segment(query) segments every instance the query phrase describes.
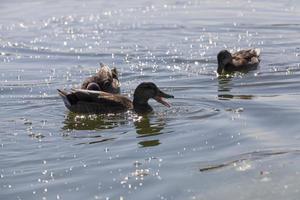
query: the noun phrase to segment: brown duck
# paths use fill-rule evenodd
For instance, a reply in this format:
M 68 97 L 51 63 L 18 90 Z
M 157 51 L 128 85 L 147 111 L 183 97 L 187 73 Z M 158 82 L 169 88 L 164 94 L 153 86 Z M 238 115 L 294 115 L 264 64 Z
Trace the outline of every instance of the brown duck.
M 236 71 L 243 72 L 247 72 L 251 70 L 257 69 L 258 66 L 260 61 L 260 49 L 249 49 L 247 50 L 241 50 L 232 54 L 229 51 L 225 50 L 220 51 L 217 56 L 218 63 L 218 67 L 217 72 L 220 75 L 224 73 L 231 73 Z
M 83 83 L 81 87 L 81 89 L 92 90 L 98 91 L 102 91 L 115 94 L 120 93 L 120 83 L 118 79 L 118 73 L 116 69 L 117 68 L 110 69 L 108 66 L 101 63 L 100 64 L 100 68 L 96 75 L 93 76 L 86 79 Z
M 143 82 L 135 89 L 133 102 L 126 97 L 116 94 L 106 93 L 108 92 L 86 90 L 80 89 L 75 89 L 69 93 L 58 89 L 58 93 L 62 98 L 66 107 L 71 111 L 77 113 L 94 113 L 98 114 L 105 113 L 113 113 L 124 112 L 131 109 L 138 113 L 147 113 L 153 111 L 152 107 L 148 104 L 148 100 L 151 98 L 155 99 L 158 102 L 170 108 L 170 104 L 166 102 L 163 98 L 174 98 L 174 96 L 165 93 L 160 90 L 154 83 L 150 82 Z

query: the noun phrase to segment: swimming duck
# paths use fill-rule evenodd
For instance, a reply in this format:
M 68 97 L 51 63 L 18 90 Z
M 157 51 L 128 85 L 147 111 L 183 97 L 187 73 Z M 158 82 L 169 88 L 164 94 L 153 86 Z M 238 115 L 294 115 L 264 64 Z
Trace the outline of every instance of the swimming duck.
M 151 98 L 155 99 L 158 102 L 170 108 L 170 104 L 166 102 L 163 98 L 174 98 L 174 96 L 165 93 L 160 90 L 154 83 L 150 82 L 143 82 L 135 89 L 133 101 L 129 100 L 127 97 L 116 94 L 106 93 L 108 92 L 86 90 L 82 89 L 75 89 L 68 93 L 64 91 L 58 89 L 58 93 L 62 98 L 66 107 L 71 111 L 77 113 L 94 113 L 98 114 L 105 113 L 114 113 L 123 112 L 132 109 L 138 113 L 147 113 L 153 111 L 152 107 L 148 104 L 148 100 Z
M 220 76 L 223 73 L 229 73 L 237 71 L 243 72 L 247 72 L 247 71 L 256 69 L 260 61 L 260 49 L 250 49 L 246 50 L 241 50 L 232 54 L 229 51 L 225 50 L 220 51 L 217 56 L 218 63 L 218 67 L 217 72 Z
M 102 91 L 115 94 L 120 93 L 120 83 L 118 79 L 118 73 L 116 69 L 117 68 L 110 69 L 108 66 L 101 63 L 100 64 L 100 68 L 96 75 L 93 76 L 86 79 L 83 83 L 81 87 L 81 89 L 84 89 L 98 91 Z

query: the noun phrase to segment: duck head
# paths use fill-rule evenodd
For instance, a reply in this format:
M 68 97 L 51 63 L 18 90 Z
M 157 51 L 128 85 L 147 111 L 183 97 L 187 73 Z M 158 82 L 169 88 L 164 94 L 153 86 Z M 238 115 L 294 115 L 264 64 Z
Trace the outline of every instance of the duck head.
M 154 83 L 150 82 L 143 82 L 135 89 L 134 96 L 133 105 L 134 103 L 134 109 L 137 110 L 141 110 L 152 111 L 152 109 L 150 105 L 148 104 L 148 100 L 151 98 L 164 105 L 168 107 L 171 105 L 162 98 L 174 98 L 174 96 L 172 95 L 167 94 L 161 91 Z
M 222 74 L 222 73 L 224 69 L 227 64 L 232 62 L 232 56 L 230 52 L 226 50 L 223 50 L 219 52 L 217 56 L 218 63 L 218 67 L 217 72 L 218 74 Z

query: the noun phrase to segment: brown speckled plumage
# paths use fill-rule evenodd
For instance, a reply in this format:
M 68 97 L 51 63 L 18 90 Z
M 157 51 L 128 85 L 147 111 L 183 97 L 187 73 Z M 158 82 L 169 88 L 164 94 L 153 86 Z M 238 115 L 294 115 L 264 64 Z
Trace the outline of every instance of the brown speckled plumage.
M 260 62 L 260 50 L 258 49 L 249 49 L 247 50 L 241 50 L 232 54 L 228 51 L 227 50 L 223 50 L 219 52 L 217 57 L 218 61 L 218 67 L 217 71 L 219 75 L 225 73 L 229 73 L 237 71 L 244 72 L 246 72 L 252 70 L 257 69 L 258 66 Z
M 118 78 L 118 73 L 116 69 L 117 68 L 110 69 L 108 66 L 101 63 L 100 66 L 100 68 L 96 75 L 90 77 L 86 79 L 83 83 L 81 87 L 81 89 L 89 89 L 89 84 L 94 83 L 95 83 L 99 86 L 100 90 L 98 91 L 102 91 L 115 94 L 120 93 L 120 84 Z M 99 89 L 94 89 L 97 90 Z

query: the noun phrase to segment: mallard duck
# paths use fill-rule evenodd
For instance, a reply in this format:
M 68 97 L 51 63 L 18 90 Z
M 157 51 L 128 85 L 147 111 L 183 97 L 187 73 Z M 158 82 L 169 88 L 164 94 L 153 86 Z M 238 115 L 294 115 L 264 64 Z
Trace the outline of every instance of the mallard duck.
M 108 66 L 101 63 L 100 64 L 100 68 L 96 75 L 93 76 L 86 79 L 83 83 L 81 87 L 81 89 L 93 90 L 98 91 L 102 91 L 115 94 L 120 93 L 120 83 L 118 79 L 118 73 L 116 69 L 117 68 L 110 69 Z
M 174 96 L 165 93 L 160 90 L 154 83 L 150 82 L 143 82 L 135 89 L 133 102 L 126 97 L 116 94 L 106 93 L 108 92 L 86 90 L 80 89 L 75 89 L 68 93 L 64 91 L 58 89 L 58 93 L 62 98 L 66 107 L 71 111 L 77 113 L 112 113 L 123 112 L 132 109 L 138 113 L 147 113 L 153 111 L 152 107 L 148 104 L 148 100 L 151 98 L 155 99 L 158 102 L 170 108 L 170 104 L 163 100 L 163 98 L 174 98 Z
M 218 62 L 218 66 L 217 73 L 219 74 L 235 72 L 236 71 L 245 72 L 256 69 L 260 61 L 260 49 L 249 49 L 247 50 L 241 50 L 232 54 L 229 51 L 225 50 L 220 51 L 217 56 Z

